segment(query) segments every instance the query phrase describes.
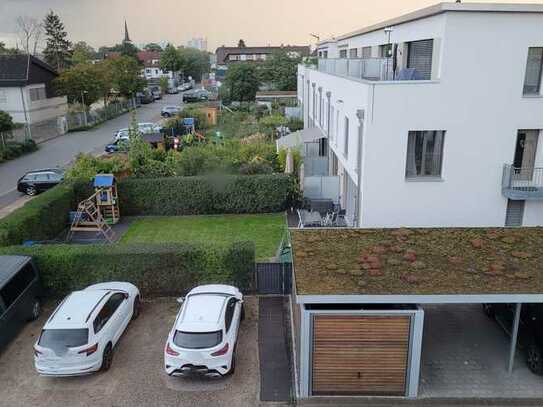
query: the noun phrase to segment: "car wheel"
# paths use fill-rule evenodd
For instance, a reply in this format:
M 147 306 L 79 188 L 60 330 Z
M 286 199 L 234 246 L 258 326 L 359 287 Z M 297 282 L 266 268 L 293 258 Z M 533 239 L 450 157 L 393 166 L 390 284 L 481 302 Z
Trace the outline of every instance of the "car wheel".
M 100 370 L 104 372 L 109 370 L 112 364 L 113 358 L 113 349 L 111 343 L 108 343 L 108 344 L 105 349 L 103 354 L 102 361 L 101 369 Z
M 495 311 L 494 307 L 490 304 L 482 304 L 482 308 L 485 315 L 490 318 L 495 318 Z
M 240 320 L 243 321 L 245 320 L 245 309 L 243 303 L 241 306 L 241 311 Z
M 527 352 L 527 364 L 530 370 L 534 373 L 539 375 L 543 375 L 543 354 L 539 346 L 535 343 L 531 343 L 528 347 Z
M 135 297 L 133 307 L 133 311 L 132 320 L 134 320 L 138 318 L 140 314 L 141 306 L 140 299 L 139 295 Z
M 33 302 L 32 307 L 31 314 L 29 318 L 29 321 L 33 321 L 38 319 L 41 313 L 41 303 L 39 299 L 37 298 L 35 298 Z
M 172 116 L 168 113 L 164 113 L 164 117 L 169 117 Z
M 236 363 L 236 353 L 235 350 L 232 356 L 231 367 L 227 374 L 229 376 L 234 374 L 235 373 Z
M 28 186 L 25 191 L 28 196 L 33 196 L 37 194 L 37 191 L 35 187 L 33 186 Z

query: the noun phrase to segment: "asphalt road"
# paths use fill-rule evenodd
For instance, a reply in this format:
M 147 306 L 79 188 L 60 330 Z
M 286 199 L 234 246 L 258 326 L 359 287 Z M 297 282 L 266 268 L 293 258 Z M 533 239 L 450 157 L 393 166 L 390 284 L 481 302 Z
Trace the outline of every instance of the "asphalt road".
M 65 167 L 79 153 L 101 154 L 104 150 L 105 145 L 112 141 L 114 132 L 119 129 L 129 127 L 130 115 L 127 113 L 106 122 L 95 128 L 87 131 L 75 132 L 42 143 L 37 151 L 7 162 L 0 165 L 0 208 L 6 207 L 19 199 L 23 195 L 16 190 L 17 180 L 28 171 L 33 169 L 55 167 Z M 137 109 L 137 122 L 156 122 L 161 119 L 160 112 L 163 105 L 180 105 L 182 93 L 175 95 L 165 95 L 163 99 L 150 104 L 144 105 Z

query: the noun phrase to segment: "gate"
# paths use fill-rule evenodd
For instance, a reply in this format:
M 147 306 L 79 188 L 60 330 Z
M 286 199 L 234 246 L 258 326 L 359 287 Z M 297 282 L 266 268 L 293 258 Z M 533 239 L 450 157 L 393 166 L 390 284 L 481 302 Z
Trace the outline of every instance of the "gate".
M 292 263 L 256 263 L 255 272 L 257 294 L 276 294 L 285 295 L 291 293 L 292 269 Z

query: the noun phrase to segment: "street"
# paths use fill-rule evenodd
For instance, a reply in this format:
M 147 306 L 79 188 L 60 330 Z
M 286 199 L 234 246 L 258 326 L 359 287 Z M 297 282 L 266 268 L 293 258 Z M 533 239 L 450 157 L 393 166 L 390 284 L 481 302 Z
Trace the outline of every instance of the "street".
M 112 141 L 114 131 L 128 127 L 130 120 L 130 114 L 126 113 L 114 119 L 105 122 L 97 127 L 87 131 L 69 133 L 65 135 L 40 144 L 37 151 L 7 162 L 0 165 L 0 208 L 6 207 L 19 199 L 23 195 L 16 190 L 17 180 L 29 170 L 53 167 L 64 167 L 79 153 L 101 154 L 106 144 Z M 144 105 L 137 109 L 137 122 L 156 122 L 160 120 L 160 109 L 166 105 L 181 105 L 182 93 L 174 95 L 165 94 L 162 99 L 150 104 Z

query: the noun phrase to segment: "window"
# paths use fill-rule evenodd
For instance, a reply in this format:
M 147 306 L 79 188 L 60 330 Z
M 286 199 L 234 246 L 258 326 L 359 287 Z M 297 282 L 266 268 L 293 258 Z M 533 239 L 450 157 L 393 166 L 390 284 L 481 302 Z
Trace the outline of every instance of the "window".
M 234 316 L 235 308 L 237 302 L 235 298 L 230 298 L 232 299 L 229 299 L 225 313 L 225 331 L 228 332 L 230 328 L 233 317 Z
M 0 291 L 0 295 L 2 298 L 6 309 L 10 307 L 25 290 L 35 278 L 35 272 L 32 265 L 28 262 L 24 267 L 17 272 L 4 286 Z
M 229 60 L 234 61 L 240 60 L 239 59 L 239 55 L 229 55 Z
M 419 76 L 419 79 L 427 80 L 431 79 L 433 51 L 433 39 L 425 40 L 410 42 L 408 43 L 408 47 L 407 68 L 411 68 L 415 69 Z
M 371 58 L 371 46 L 367 46 L 362 48 L 362 58 Z
M 349 148 L 349 120 L 346 116 L 345 118 L 344 123 L 344 154 L 346 158 L 348 158 Z
M 222 342 L 222 331 L 204 332 L 190 332 L 176 331 L 174 335 L 173 341 L 175 345 L 181 348 L 190 349 L 204 349 L 211 348 L 218 345 Z
M 542 71 L 543 65 L 543 47 L 531 47 L 528 51 L 528 55 L 525 76 L 523 92 L 526 95 L 539 94 L 540 92 Z
M 406 178 L 427 177 L 441 177 L 443 146 L 445 131 L 433 131 L 410 131 L 408 135 L 408 143 L 406 169 Z
M 104 305 L 93 322 L 94 333 L 98 333 L 103 328 L 120 305 L 125 299 L 125 294 L 121 293 L 114 293 L 108 300 Z
M 42 88 L 33 88 L 29 89 L 29 93 L 31 101 L 36 101 L 46 99 L 46 94 L 45 87 L 40 87 Z
M 322 58 L 323 56 L 323 55 L 322 51 L 319 51 L 318 54 L 319 58 Z
M 45 348 L 51 349 L 61 354 L 65 352 L 66 348 L 83 346 L 88 343 L 88 329 L 81 328 L 79 329 L 47 329 L 42 331 L 39 340 L 39 345 Z
M 358 56 L 358 50 L 357 48 L 353 48 L 349 50 L 349 58 L 357 58 Z
M 344 50 L 340 50 L 339 55 L 340 58 L 347 58 L 347 49 L 342 49 Z
M 392 44 L 385 44 L 379 46 L 379 57 L 383 58 L 387 58 L 392 56 Z
M 328 51 L 324 51 L 323 54 L 323 56 L 325 59 L 328 58 Z

